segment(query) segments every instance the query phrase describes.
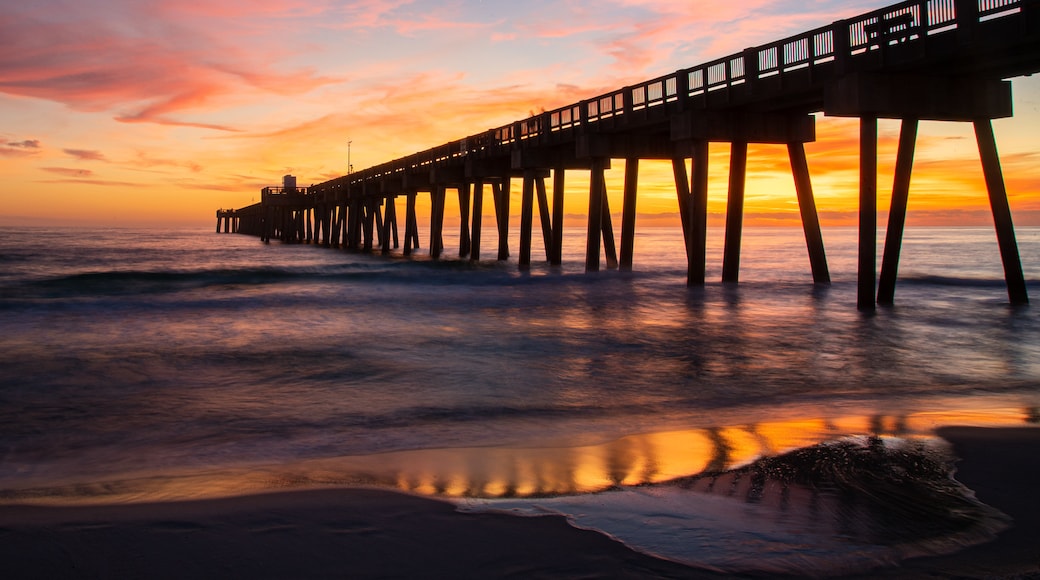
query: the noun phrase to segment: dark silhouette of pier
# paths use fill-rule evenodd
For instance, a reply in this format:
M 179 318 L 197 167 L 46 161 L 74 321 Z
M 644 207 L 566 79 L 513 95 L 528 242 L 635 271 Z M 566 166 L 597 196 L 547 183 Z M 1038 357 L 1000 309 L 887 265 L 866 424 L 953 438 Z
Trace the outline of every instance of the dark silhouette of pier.
M 431 195 L 430 256 L 442 256 L 445 201 L 448 189 L 458 192 L 461 223 L 459 255 L 479 261 L 484 195 L 489 188 L 495 209 L 499 260 L 507 259 L 511 179 L 522 179 L 519 267 L 530 267 L 536 202 L 546 262 L 560 265 L 563 234 L 563 201 L 567 170 L 591 172 L 585 265 L 588 272 L 598 270 L 604 257 L 608 267 L 632 268 L 639 160 L 671 160 L 687 254 L 689 285 L 704 284 L 709 142 L 730 143 L 731 153 L 722 281 L 738 282 L 748 143 L 787 145 L 814 283 L 829 284 L 830 277 L 803 143 L 815 141 L 815 113 L 860 119 L 858 307 L 865 310 L 893 302 L 918 123 L 923 120 L 970 122 L 974 125 L 1011 304 L 1026 304 L 1028 299 L 991 120 L 1013 116 L 1010 78 L 1040 72 L 1040 0 L 927 0 L 901 3 L 546 112 L 308 187 L 298 187 L 289 175 L 281 187 L 264 187 L 260 203 L 243 208 L 217 211 L 217 229 L 294 242 L 388 252 L 402 247 L 407 256 L 420 246 L 415 208 L 419 193 Z M 901 129 L 889 219 L 879 281 L 875 243 L 877 232 L 877 119 L 900 119 Z M 614 158 L 626 160 L 619 249 L 615 240 L 604 175 Z M 399 236 L 397 202 L 399 196 L 405 199 L 404 232 Z M 552 206 L 545 181 L 552 177 Z

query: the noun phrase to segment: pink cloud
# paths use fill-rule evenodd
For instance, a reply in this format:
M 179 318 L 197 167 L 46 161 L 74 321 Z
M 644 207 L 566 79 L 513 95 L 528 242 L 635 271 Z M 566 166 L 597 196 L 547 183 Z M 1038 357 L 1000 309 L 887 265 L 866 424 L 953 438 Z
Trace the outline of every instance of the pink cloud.
M 116 111 L 118 120 L 225 129 L 229 127 L 183 119 L 182 115 L 219 107 L 221 101 L 235 95 L 273 91 L 285 94 L 303 93 L 334 81 L 304 69 L 282 73 L 261 58 L 235 45 L 234 39 L 224 39 L 204 28 L 191 29 L 160 21 L 136 8 L 126 7 L 132 13 L 121 17 L 114 7 L 68 20 L 68 14 L 53 14 L 23 6 L 0 18 L 0 34 L 8 48 L 0 54 L 0 92 L 57 101 L 80 111 Z

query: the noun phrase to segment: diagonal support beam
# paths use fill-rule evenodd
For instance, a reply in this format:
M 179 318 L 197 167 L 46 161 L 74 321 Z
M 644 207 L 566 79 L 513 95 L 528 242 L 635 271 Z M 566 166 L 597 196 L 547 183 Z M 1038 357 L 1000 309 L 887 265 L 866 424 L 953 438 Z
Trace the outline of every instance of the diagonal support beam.
M 787 144 L 794 177 L 802 224 L 807 246 L 814 283 L 821 285 L 829 285 L 831 281 L 826 257 L 820 224 L 816 208 L 804 146 L 801 142 Z
M 919 121 L 915 119 L 903 119 L 901 126 L 894 177 L 893 188 L 878 288 L 877 304 L 890 305 L 894 303 L 894 294 L 906 216 L 909 190 Z
M 678 201 L 679 212 L 683 233 L 684 246 L 687 248 L 687 257 L 689 258 L 689 215 L 690 184 L 685 159 L 680 158 L 676 159 L 672 159 L 672 163 L 674 179 Z
M 976 120 L 974 125 L 992 211 L 1010 302 L 1014 305 L 1028 305 L 1028 297 L 1009 205 L 992 126 L 990 120 Z
M 552 262 L 553 248 L 554 230 L 555 225 L 551 219 L 544 176 L 538 176 L 535 182 L 540 221 L 542 230 L 544 251 L 545 251 L 546 261 Z
M 602 217 L 601 226 L 605 255 L 608 269 L 618 269 L 618 264 L 617 251 L 616 247 L 608 196 L 605 180 L 601 183 L 602 206 L 601 204 Z

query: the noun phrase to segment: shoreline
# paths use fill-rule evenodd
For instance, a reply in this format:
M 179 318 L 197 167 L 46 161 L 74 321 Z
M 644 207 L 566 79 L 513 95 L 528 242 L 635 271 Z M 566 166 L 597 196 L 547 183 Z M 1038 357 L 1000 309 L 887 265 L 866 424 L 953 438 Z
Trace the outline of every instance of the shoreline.
M 277 492 L 217 499 L 163 503 L 52 507 L 18 505 L 0 506 L 0 558 L 5 578 L 174 578 L 489 577 L 722 578 L 727 576 L 640 554 L 601 534 L 572 527 L 560 516 L 525 517 L 488 513 L 460 513 L 449 502 L 382 489 L 352 488 Z M 1034 500 L 1035 489 L 1040 489 L 1040 428 L 943 427 L 936 434 L 951 443 L 958 460 L 955 477 L 976 493 L 977 499 L 1010 515 L 1013 524 L 994 541 L 949 555 L 909 559 L 896 568 L 877 569 L 863 576 L 901 578 L 1020 578 L 1040 576 L 1040 503 Z

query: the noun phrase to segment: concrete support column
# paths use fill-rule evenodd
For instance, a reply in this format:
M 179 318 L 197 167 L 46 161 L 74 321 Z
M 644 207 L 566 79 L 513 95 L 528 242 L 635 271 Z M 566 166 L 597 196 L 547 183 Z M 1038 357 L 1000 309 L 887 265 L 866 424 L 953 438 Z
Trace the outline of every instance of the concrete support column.
M 639 158 L 635 157 L 626 158 L 621 231 L 621 245 L 619 266 L 621 270 L 630 271 L 633 265 L 636 207 L 636 202 L 638 186 Z
M 687 240 L 688 272 L 687 285 L 692 286 L 703 285 L 705 281 L 706 255 L 707 190 L 708 186 L 708 142 L 704 140 L 696 140 L 693 144 L 693 174 L 688 202 L 689 235 Z
M 602 209 L 603 193 L 605 186 L 605 159 L 597 157 L 592 159 L 589 200 L 586 259 L 586 271 L 598 271 L 600 266 L 600 259 L 602 224 Z
M 737 283 L 739 278 L 739 266 L 742 235 L 743 214 L 745 193 L 747 153 L 748 146 L 747 142 L 733 142 L 731 146 L 729 181 L 722 276 L 722 283 Z
M 532 235 L 534 184 L 535 176 L 533 170 L 525 170 L 523 178 L 523 185 L 521 203 L 520 238 L 519 261 L 519 267 L 522 269 L 529 269 L 530 265 L 530 260 Z
M 484 185 L 482 179 L 477 179 L 473 185 L 472 220 L 470 258 L 471 262 L 480 260 L 480 247 L 481 241 L 483 194 Z
M 376 222 L 379 215 L 379 207 L 378 200 L 372 199 L 367 201 L 362 207 L 364 211 L 363 222 L 363 247 L 364 251 L 369 252 L 373 250 L 375 241 L 374 236 L 378 230 Z
M 508 241 L 509 219 L 510 193 L 511 181 L 509 177 L 505 177 L 500 184 L 494 184 L 493 187 L 496 205 L 496 212 L 499 242 L 498 260 L 507 260 L 509 256 Z
M 417 237 L 416 200 L 416 192 L 410 192 L 406 194 L 405 239 L 405 244 L 403 254 L 407 256 L 411 255 L 413 247 L 413 241 L 415 239 L 414 248 L 418 247 Z
M 471 250 L 471 244 L 469 224 L 470 222 L 470 183 L 463 183 L 458 187 L 458 191 L 460 212 L 460 238 L 459 257 L 465 257 L 469 255 Z
M 860 171 L 859 202 L 859 240 L 858 265 L 857 308 L 863 311 L 875 310 L 877 191 L 877 116 L 865 116 L 860 119 Z
M 562 265 L 562 259 L 563 232 L 564 212 L 564 201 L 565 171 L 562 167 L 558 167 L 553 172 L 553 205 L 552 220 L 553 228 L 552 249 L 550 253 L 549 261 L 551 265 Z
M 446 189 L 443 185 L 438 184 L 433 187 L 431 194 L 431 228 L 430 255 L 435 259 L 439 258 L 443 250 L 443 224 Z

